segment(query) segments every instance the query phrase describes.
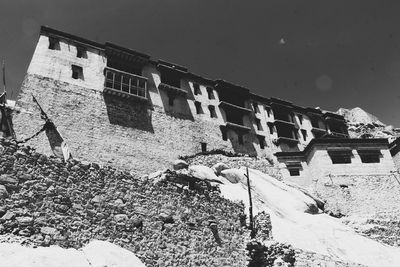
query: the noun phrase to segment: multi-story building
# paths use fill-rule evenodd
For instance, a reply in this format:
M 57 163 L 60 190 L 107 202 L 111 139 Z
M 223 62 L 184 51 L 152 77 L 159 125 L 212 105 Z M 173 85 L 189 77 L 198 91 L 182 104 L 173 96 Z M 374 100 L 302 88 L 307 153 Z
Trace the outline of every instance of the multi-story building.
M 269 98 L 252 93 L 249 89 L 223 80 L 212 80 L 190 72 L 186 67 L 162 60 L 156 60 L 145 54 L 110 43 L 102 44 L 46 27 L 41 27 L 39 39 L 25 78 L 17 103 L 21 111 L 13 116 L 17 135 L 28 136 L 38 130 L 42 124 L 30 95 L 33 93 L 63 134 L 74 156 L 92 161 L 108 163 L 143 173 L 164 166 L 179 155 L 188 155 L 203 151 L 218 149 L 261 157 L 269 157 L 278 152 L 291 152 L 302 151 L 312 139 L 327 138 L 348 139 L 347 127 L 344 118 L 340 115 L 315 108 L 304 108 L 276 98 Z M 44 136 L 29 141 L 42 152 L 50 153 Z M 149 162 L 144 168 L 143 161 Z

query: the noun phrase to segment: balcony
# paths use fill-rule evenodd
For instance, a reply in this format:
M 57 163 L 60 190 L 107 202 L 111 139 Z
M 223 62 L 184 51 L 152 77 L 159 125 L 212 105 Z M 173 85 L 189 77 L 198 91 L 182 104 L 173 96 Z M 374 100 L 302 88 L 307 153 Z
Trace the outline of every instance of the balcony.
M 219 106 L 222 108 L 232 108 L 238 110 L 242 112 L 251 113 L 252 111 L 253 110 L 244 107 L 229 103 L 229 102 L 224 101 L 220 101 Z
M 147 78 L 115 69 L 107 67 L 105 70 L 105 76 L 106 76 L 104 88 L 104 93 L 115 95 L 127 98 L 133 98 L 145 101 L 147 101 Z
M 243 131 L 247 132 L 251 130 L 250 127 L 249 127 L 242 125 L 230 122 L 226 122 L 226 128 L 230 128 L 231 129 Z
M 331 132 L 331 133 L 330 135 L 335 137 L 342 138 L 346 138 L 350 137 L 346 134 L 337 132 Z
M 299 140 L 293 138 L 285 137 L 278 137 L 277 141 L 277 145 L 279 145 L 281 143 L 286 143 L 291 145 L 295 145 L 300 142 L 299 141 Z
M 295 126 L 295 123 L 290 121 L 278 119 L 275 119 L 274 123 L 277 125 L 279 125 L 293 127 Z
M 174 86 L 164 83 L 160 83 L 158 87 L 158 89 L 167 91 L 168 92 L 180 95 L 187 95 L 187 91 L 184 89 Z
M 325 129 L 317 127 L 313 127 L 311 131 L 314 133 L 314 132 L 317 133 L 325 133 L 328 131 Z

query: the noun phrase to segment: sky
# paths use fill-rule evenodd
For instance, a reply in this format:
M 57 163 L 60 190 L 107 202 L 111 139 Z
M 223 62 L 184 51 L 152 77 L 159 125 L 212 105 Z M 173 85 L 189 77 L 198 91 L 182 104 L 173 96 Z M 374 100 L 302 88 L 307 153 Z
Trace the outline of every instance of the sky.
M 400 128 L 400 1 L 372 0 L 306 0 L 160 0 L 92 0 L 0 0 L 0 59 L 6 60 L 6 77 L 9 97 L 16 98 L 37 42 L 40 25 L 44 25 L 102 43 L 111 42 L 150 55 L 155 59 L 163 59 L 188 67 L 191 72 L 213 79 L 220 78 L 243 86 L 258 94 L 285 99 L 302 106 L 313 107 L 334 111 L 341 107 L 350 108 L 359 107 L 376 116 L 383 122 Z

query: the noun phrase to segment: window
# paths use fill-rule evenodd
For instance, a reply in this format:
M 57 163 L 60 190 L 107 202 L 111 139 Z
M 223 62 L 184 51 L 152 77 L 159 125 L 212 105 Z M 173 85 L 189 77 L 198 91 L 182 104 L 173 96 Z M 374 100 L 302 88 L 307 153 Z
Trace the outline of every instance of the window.
M 75 79 L 79 79 L 83 80 L 83 71 L 82 67 L 74 65 L 72 65 L 72 78 Z
M 267 117 L 270 117 L 271 115 L 271 108 L 267 106 L 265 106 L 265 109 L 267 113 Z
M 168 101 L 170 107 L 171 105 L 171 108 L 174 104 L 174 97 L 170 95 L 169 97 L 168 95 Z
M 311 121 L 312 127 L 316 128 L 320 128 L 319 123 L 319 119 L 315 118 L 312 118 Z
M 261 121 L 260 119 L 256 118 L 255 120 L 257 128 L 257 130 L 261 130 L 260 131 L 262 130 Z
M 308 140 L 307 139 L 307 131 L 303 129 L 301 131 L 303 138 L 304 141 Z
M 238 143 L 241 145 L 245 144 L 244 143 L 243 136 L 244 135 L 240 134 L 238 136 Z
M 133 75 L 129 75 L 122 73 L 106 69 L 106 74 L 105 87 L 116 90 L 126 92 L 130 94 L 139 96 L 146 97 L 146 87 L 147 81 L 143 78 L 138 77 Z
M 300 176 L 300 169 L 296 168 L 290 168 L 289 170 L 290 176 Z
M 215 109 L 215 107 L 211 105 L 208 106 L 210 113 L 210 117 L 212 118 L 216 118 L 217 117 Z
M 303 116 L 300 114 L 296 115 L 298 116 L 300 124 L 301 126 L 303 123 Z
M 259 142 L 260 148 L 263 149 L 265 148 L 265 137 L 263 136 L 257 135 L 257 138 Z
M 225 128 L 221 128 L 222 138 L 225 142 L 226 141 L 228 140 L 227 134 L 227 130 Z
M 203 112 L 202 107 L 200 102 L 196 101 L 195 100 L 196 113 L 199 114 L 203 114 Z
M 175 87 L 180 88 L 181 77 L 180 74 L 177 73 L 172 71 L 165 71 L 161 73 L 161 82 L 168 85 Z
M 273 134 L 274 132 L 274 125 L 272 123 L 268 123 L 268 126 L 270 134 Z
M 207 87 L 208 99 L 213 100 L 211 99 L 215 99 L 214 92 L 213 93 L 213 88 L 209 87 Z
M 87 58 L 87 52 L 85 48 L 83 47 L 78 46 L 77 49 L 77 57 L 80 58 Z
M 60 50 L 60 45 L 59 40 L 53 37 L 49 37 L 49 47 L 47 47 L 51 50 Z
M 257 102 L 253 102 L 252 105 L 253 105 L 253 109 L 255 113 L 259 113 L 260 112 L 258 106 Z
M 207 152 L 207 143 L 201 142 L 201 148 L 202 152 Z
M 351 164 L 351 159 L 352 153 L 350 149 L 348 150 L 337 150 L 329 151 L 328 149 L 328 155 L 329 155 L 331 159 L 333 164 Z
M 193 83 L 194 93 L 196 95 L 201 95 L 200 85 L 197 83 Z
M 378 163 L 380 162 L 380 158 L 381 154 L 379 150 L 358 150 L 358 153 L 361 159 L 362 163 Z

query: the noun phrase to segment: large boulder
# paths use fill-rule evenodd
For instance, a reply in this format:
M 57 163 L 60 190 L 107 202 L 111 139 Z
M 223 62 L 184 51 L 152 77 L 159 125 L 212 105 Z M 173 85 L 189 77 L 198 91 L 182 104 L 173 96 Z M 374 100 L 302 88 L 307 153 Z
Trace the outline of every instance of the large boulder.
M 182 160 L 175 160 L 173 163 L 173 168 L 174 170 L 187 169 L 189 165 L 186 161 Z
M 220 175 L 221 171 L 226 170 L 224 169 L 229 169 L 229 167 L 224 163 L 216 163 L 216 164 L 212 166 L 212 168 L 214 171 L 216 175 Z
M 221 172 L 221 176 L 228 180 L 230 182 L 236 184 L 236 183 L 245 182 L 247 178 L 246 177 L 244 174 L 244 171 L 239 169 L 227 169 L 222 171 Z
M 189 167 L 189 175 L 193 175 L 192 176 L 202 180 L 221 180 L 215 175 L 214 170 L 206 166 L 200 165 L 193 165 Z

